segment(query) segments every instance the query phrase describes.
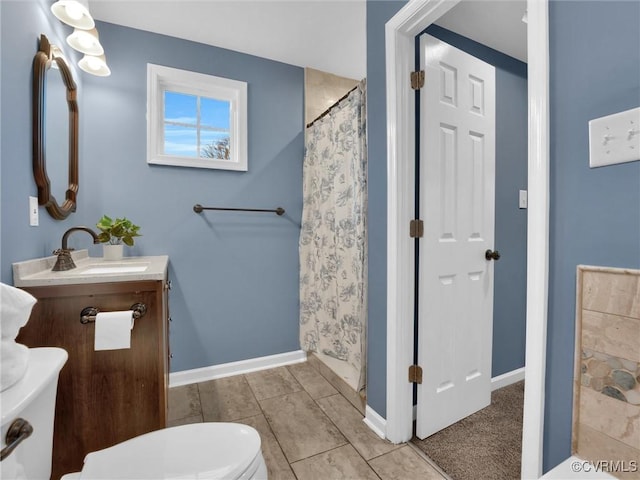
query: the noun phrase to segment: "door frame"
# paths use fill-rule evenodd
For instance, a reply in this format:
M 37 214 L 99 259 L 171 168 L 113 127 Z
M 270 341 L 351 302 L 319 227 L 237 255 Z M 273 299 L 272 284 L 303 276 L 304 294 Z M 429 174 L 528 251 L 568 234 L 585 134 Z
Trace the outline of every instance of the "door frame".
M 414 216 L 414 192 L 405 185 L 415 185 L 415 108 L 409 74 L 414 70 L 415 36 L 457 4 L 460 0 L 410 0 L 385 26 L 387 137 L 387 373 L 386 438 L 395 443 L 407 441 L 412 437 L 413 407 L 413 385 L 407 381 L 407 369 L 413 362 L 414 328 L 414 241 L 408 234 L 408 223 Z M 523 478 L 539 478 L 542 473 L 542 450 L 543 444 L 548 278 L 549 222 L 549 95 L 548 0 L 527 0 L 528 34 L 528 184 L 527 283 L 525 385 L 521 474 Z

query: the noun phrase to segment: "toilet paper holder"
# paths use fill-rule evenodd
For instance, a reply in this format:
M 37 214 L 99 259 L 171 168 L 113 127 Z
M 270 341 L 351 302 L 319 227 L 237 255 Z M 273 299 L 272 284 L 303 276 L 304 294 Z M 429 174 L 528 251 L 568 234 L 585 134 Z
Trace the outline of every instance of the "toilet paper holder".
M 80 314 L 80 323 L 85 324 L 95 322 L 96 316 L 100 311 L 97 307 L 85 307 Z M 137 320 L 145 315 L 147 311 L 147 306 L 143 303 L 134 303 L 130 308 L 131 311 L 133 311 L 133 318 Z

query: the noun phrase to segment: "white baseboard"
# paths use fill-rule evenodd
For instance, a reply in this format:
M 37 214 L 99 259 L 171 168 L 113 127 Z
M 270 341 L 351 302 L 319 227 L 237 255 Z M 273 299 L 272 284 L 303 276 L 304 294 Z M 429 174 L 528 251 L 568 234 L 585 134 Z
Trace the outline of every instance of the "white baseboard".
M 234 362 L 170 373 L 169 378 L 169 387 L 174 387 L 217 379 L 230 376 L 248 373 L 306 361 L 306 352 L 300 350 Z
M 505 387 L 518 382 L 525 379 L 525 367 L 521 367 L 521 368 L 507 372 L 501 375 L 491 378 L 491 387 L 492 391 Z
M 365 408 L 365 417 L 363 421 L 369 428 L 381 438 L 384 439 L 386 438 L 386 420 L 382 417 L 374 410 L 368 405 Z

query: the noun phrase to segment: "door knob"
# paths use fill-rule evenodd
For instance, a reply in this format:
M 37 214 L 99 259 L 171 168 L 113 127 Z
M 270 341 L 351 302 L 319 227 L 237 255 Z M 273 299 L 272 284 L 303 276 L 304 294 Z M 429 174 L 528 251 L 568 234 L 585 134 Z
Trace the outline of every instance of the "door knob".
M 485 259 L 488 260 L 494 260 L 496 261 L 500 259 L 500 253 L 496 250 L 497 251 L 493 251 L 489 249 L 487 249 L 485 253 Z

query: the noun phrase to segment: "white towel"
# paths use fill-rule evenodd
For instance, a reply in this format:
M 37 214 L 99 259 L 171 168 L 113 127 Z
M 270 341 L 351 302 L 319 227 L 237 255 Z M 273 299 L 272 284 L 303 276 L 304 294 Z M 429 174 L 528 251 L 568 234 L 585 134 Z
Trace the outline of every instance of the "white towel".
M 0 341 L 0 391 L 3 391 L 13 385 L 23 377 L 26 372 L 29 356 L 29 350 L 26 346 L 19 344 L 12 340 L 3 340 Z
M 2 340 L 12 340 L 16 338 L 21 327 L 25 325 L 29 319 L 31 311 L 37 300 L 37 299 L 25 291 L 15 287 L 0 283 L 0 336 Z

